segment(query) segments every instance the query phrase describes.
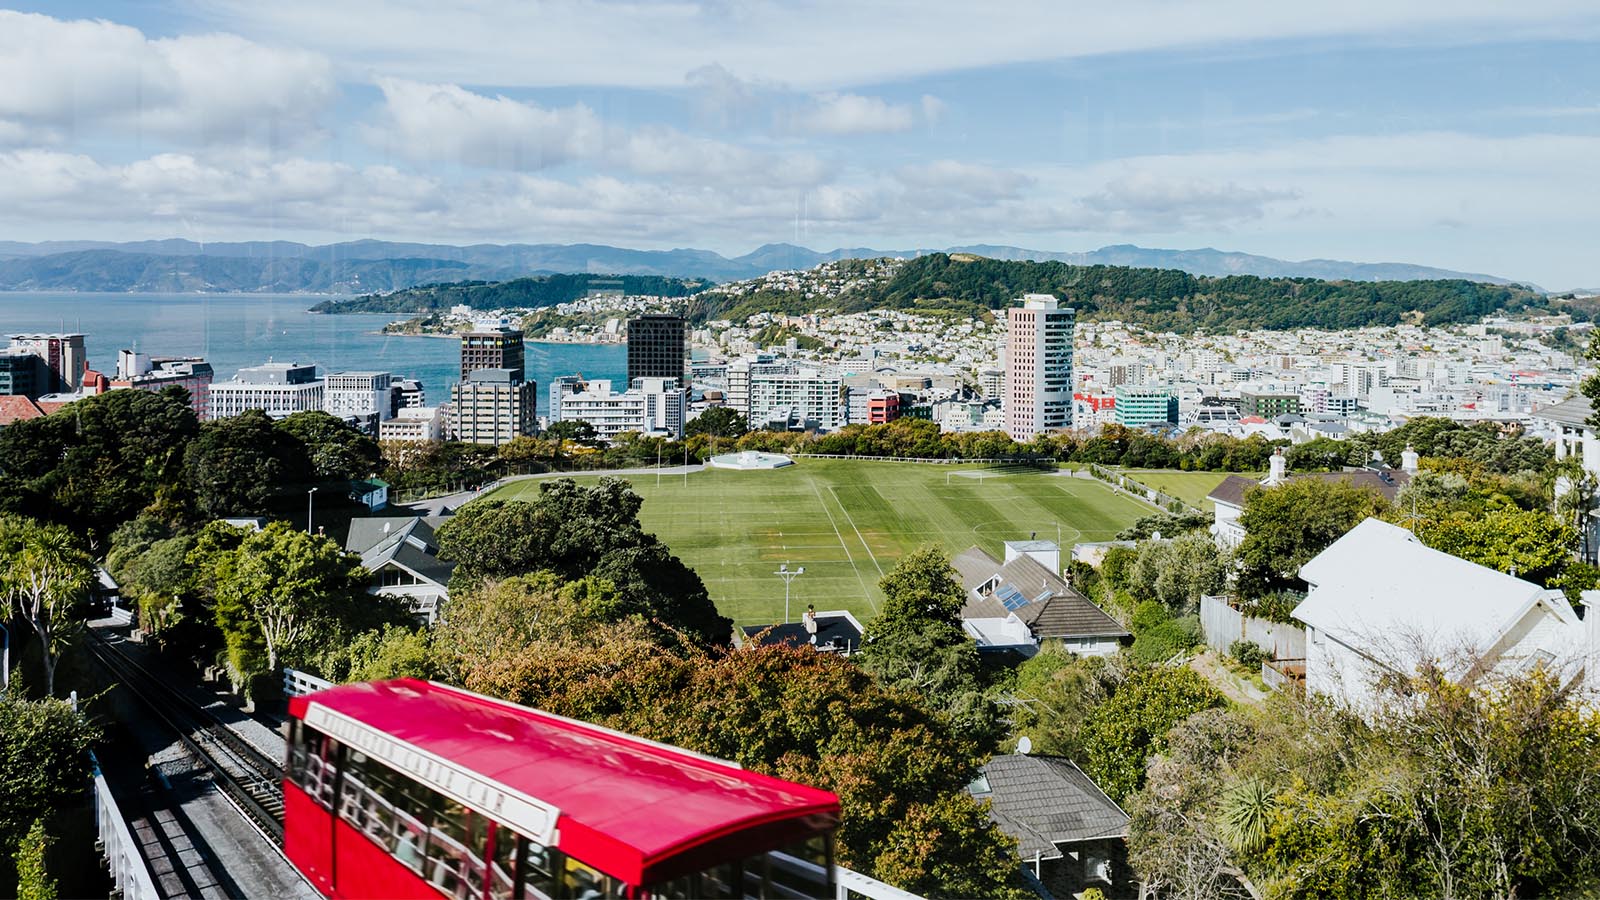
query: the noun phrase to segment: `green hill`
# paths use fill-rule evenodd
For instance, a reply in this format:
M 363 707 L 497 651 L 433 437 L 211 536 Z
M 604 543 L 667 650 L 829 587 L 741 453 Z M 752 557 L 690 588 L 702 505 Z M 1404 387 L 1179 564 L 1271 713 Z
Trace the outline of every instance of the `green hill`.
M 475 309 L 540 308 L 580 299 L 594 292 L 671 297 L 688 297 L 711 286 L 708 280 L 633 275 L 553 274 L 496 282 L 473 281 L 423 285 L 385 294 L 370 294 L 344 300 L 330 300 L 311 307 L 314 312 L 341 313 L 369 312 L 415 314 L 446 310 L 456 305 L 465 305 Z

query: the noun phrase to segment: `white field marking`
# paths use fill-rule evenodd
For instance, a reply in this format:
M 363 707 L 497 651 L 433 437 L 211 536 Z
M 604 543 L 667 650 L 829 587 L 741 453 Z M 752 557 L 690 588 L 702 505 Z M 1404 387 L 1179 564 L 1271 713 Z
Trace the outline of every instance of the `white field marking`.
M 833 496 L 835 501 L 840 507 L 842 513 L 855 532 L 860 542 L 882 578 L 885 573 L 859 529 L 855 524 L 845 505 L 838 496 L 835 488 L 831 485 L 829 491 Z
M 841 532 L 837 528 L 836 521 L 827 507 L 825 499 L 814 481 L 811 485 L 816 496 L 834 530 L 834 532 L 846 554 L 855 573 L 863 592 L 863 597 L 873 608 L 875 612 L 879 611 L 877 605 L 873 600 L 858 567 L 855 563 Z

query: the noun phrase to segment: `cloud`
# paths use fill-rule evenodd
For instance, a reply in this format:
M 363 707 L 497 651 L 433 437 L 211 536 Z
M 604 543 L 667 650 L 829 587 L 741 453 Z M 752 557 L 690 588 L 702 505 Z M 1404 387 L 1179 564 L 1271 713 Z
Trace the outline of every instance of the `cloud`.
M 813 155 L 801 153 L 771 154 L 661 126 L 627 128 L 605 121 L 584 104 L 550 108 L 501 96 L 488 97 L 452 84 L 426 84 L 392 77 L 377 80 L 384 99 L 376 127 L 368 135 L 388 152 L 419 162 L 442 162 L 509 171 L 536 171 L 574 162 L 669 178 L 705 177 L 721 181 L 759 180 L 784 187 L 814 184 L 827 177 L 828 167 Z
M 1016 197 L 1021 189 L 1031 184 L 1033 180 L 1021 172 L 945 159 L 923 164 L 902 167 L 894 175 L 901 183 L 914 190 L 937 192 L 948 192 L 982 200 L 996 200 Z
M 1081 199 L 1082 209 L 1106 217 L 1094 226 L 1101 229 L 1152 232 L 1176 232 L 1190 229 L 1223 227 L 1263 218 L 1270 204 L 1298 198 L 1296 191 L 1244 187 L 1232 182 L 1221 182 L 1195 177 L 1172 177 L 1145 170 L 1117 177 L 1106 183 L 1104 188 Z
M 908 131 L 929 118 L 929 111 L 936 117 L 943 109 L 942 102 L 931 96 L 924 96 L 920 104 L 893 104 L 880 98 L 855 94 L 824 93 L 815 95 L 807 106 L 794 116 L 793 123 L 796 130 L 807 133 L 833 135 L 882 134 Z
M 800 92 L 830 91 L 973 68 L 1121 53 L 1193 49 L 1295 39 L 1380 39 L 1392 43 L 1457 43 L 1549 38 L 1574 41 L 1600 33 L 1600 9 L 1586 0 L 1445 0 L 1278 3 L 1267 0 L 1221 0 L 1205 4 L 1175 4 L 1162 0 L 1065 6 L 1053 0 L 1023 0 L 978 8 L 955 0 L 889 0 L 877 4 L 845 0 L 645 3 L 560 0 L 530 4 L 516 0 L 483 0 L 470 4 L 441 4 L 431 0 L 273 0 L 206 0 L 197 11 L 223 27 L 322 50 L 367 71 L 402 72 L 417 80 L 510 86 L 598 85 L 673 88 L 683 85 L 683 73 L 712 61 L 757 82 L 785 84 Z
M 72 135 L 104 131 L 202 143 L 257 142 L 293 142 L 316 130 L 316 122 L 336 94 L 332 66 L 316 53 L 270 48 L 230 34 L 205 34 L 150 40 L 136 29 L 101 20 L 64 21 L 41 15 L 0 10 L 0 139 L 9 143 L 57 143 Z

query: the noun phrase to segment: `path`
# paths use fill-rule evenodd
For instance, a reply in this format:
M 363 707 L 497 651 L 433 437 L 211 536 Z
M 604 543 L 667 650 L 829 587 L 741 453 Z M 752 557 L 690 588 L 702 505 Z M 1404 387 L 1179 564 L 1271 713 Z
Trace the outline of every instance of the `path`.
M 439 509 L 447 507 L 453 511 L 468 502 L 506 484 L 522 481 L 553 478 L 602 476 L 673 475 L 684 475 L 702 471 L 707 467 L 702 464 L 618 469 L 551 472 L 508 476 L 491 483 L 478 491 L 469 491 L 417 501 L 407 504 L 395 504 L 392 508 L 398 511 L 410 512 L 417 515 L 430 516 L 439 514 Z
M 1260 705 L 1267 700 L 1268 694 L 1249 681 L 1233 673 L 1226 665 L 1218 659 L 1215 651 L 1208 649 L 1190 660 L 1189 667 L 1204 677 L 1233 703 L 1244 705 Z

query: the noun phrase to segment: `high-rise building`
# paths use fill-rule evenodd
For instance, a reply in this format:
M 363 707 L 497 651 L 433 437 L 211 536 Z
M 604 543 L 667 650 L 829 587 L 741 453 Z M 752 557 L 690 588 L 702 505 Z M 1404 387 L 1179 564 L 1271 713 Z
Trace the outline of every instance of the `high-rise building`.
M 109 382 L 110 389 L 131 389 L 158 392 L 170 386 L 179 386 L 188 391 L 190 407 L 200 419 L 210 418 L 210 390 L 214 376 L 213 367 L 201 357 L 154 357 L 131 350 L 121 350 L 118 355 L 116 377 Z
M 472 370 L 465 380 L 452 387 L 449 429 L 454 439 L 466 442 L 499 446 L 519 436 L 535 434 L 537 428 L 536 410 L 537 384 L 531 381 L 522 381 L 517 372 L 503 368 L 482 368 Z
M 549 387 L 548 421 L 552 423 L 561 421 L 563 416 L 562 403 L 566 396 L 586 390 L 584 380 L 581 375 L 564 375 L 555 377 Z
M 209 391 L 209 418 L 218 419 L 236 416 L 250 409 L 260 409 L 273 416 L 285 416 L 298 412 L 323 409 L 325 388 L 322 380 L 316 378 L 316 366 L 293 363 L 268 363 L 263 365 L 240 369 L 232 380 L 213 383 Z
M 790 371 L 758 372 L 752 366 L 748 381 L 748 421 L 752 427 L 757 427 L 777 417 L 798 421 L 814 421 L 820 430 L 836 430 L 846 425 L 848 407 L 847 390 L 842 376 L 825 374 L 815 369 L 794 368 Z
M 329 374 L 326 378 L 324 410 L 334 416 L 354 423 L 369 435 L 377 435 L 380 422 L 392 417 L 394 398 L 393 390 L 394 376 L 387 372 L 360 371 Z
M 471 372 L 482 369 L 503 369 L 512 373 L 513 380 L 520 382 L 525 378 L 523 333 L 513 328 L 502 325 L 487 326 L 481 325 L 461 335 L 460 375 L 463 380 L 468 379 Z
M 600 439 L 609 441 L 626 432 L 675 437 L 682 437 L 688 395 L 676 379 L 654 378 L 635 379 L 626 392 L 615 392 L 609 380 L 589 381 L 581 390 L 564 394 L 560 400 L 560 421 L 582 421 L 591 425 Z
M 41 389 L 41 382 L 51 380 L 45 377 L 45 369 L 42 359 L 30 352 L 18 349 L 0 350 L 0 396 L 14 395 L 28 397 L 34 397 L 48 392 Z
M 422 408 L 426 406 L 424 386 L 420 380 L 396 378 L 391 384 L 391 396 L 390 401 L 391 415 L 398 415 L 400 410 L 412 408 Z
M 1075 326 L 1075 309 L 1061 307 L 1059 301 L 1051 295 L 1029 294 L 1022 297 L 1022 306 L 1008 309 L 1008 332 L 1003 403 L 1009 436 L 1018 441 L 1026 441 L 1042 432 L 1065 429 L 1072 427 L 1073 381 L 1073 346 Z
M 672 378 L 682 382 L 685 377 L 686 355 L 686 324 L 683 317 L 669 314 L 646 314 L 629 319 L 627 325 L 628 369 L 629 382 L 639 378 Z
M 10 350 L 30 353 L 42 360 L 45 370 L 42 380 L 36 387 L 39 394 L 74 392 L 82 387 L 87 361 L 83 333 L 39 333 L 11 335 Z
M 1121 385 L 1114 390 L 1114 414 L 1116 423 L 1128 427 L 1141 427 L 1161 423 L 1177 423 L 1179 411 L 1178 398 L 1166 387 L 1144 387 Z

